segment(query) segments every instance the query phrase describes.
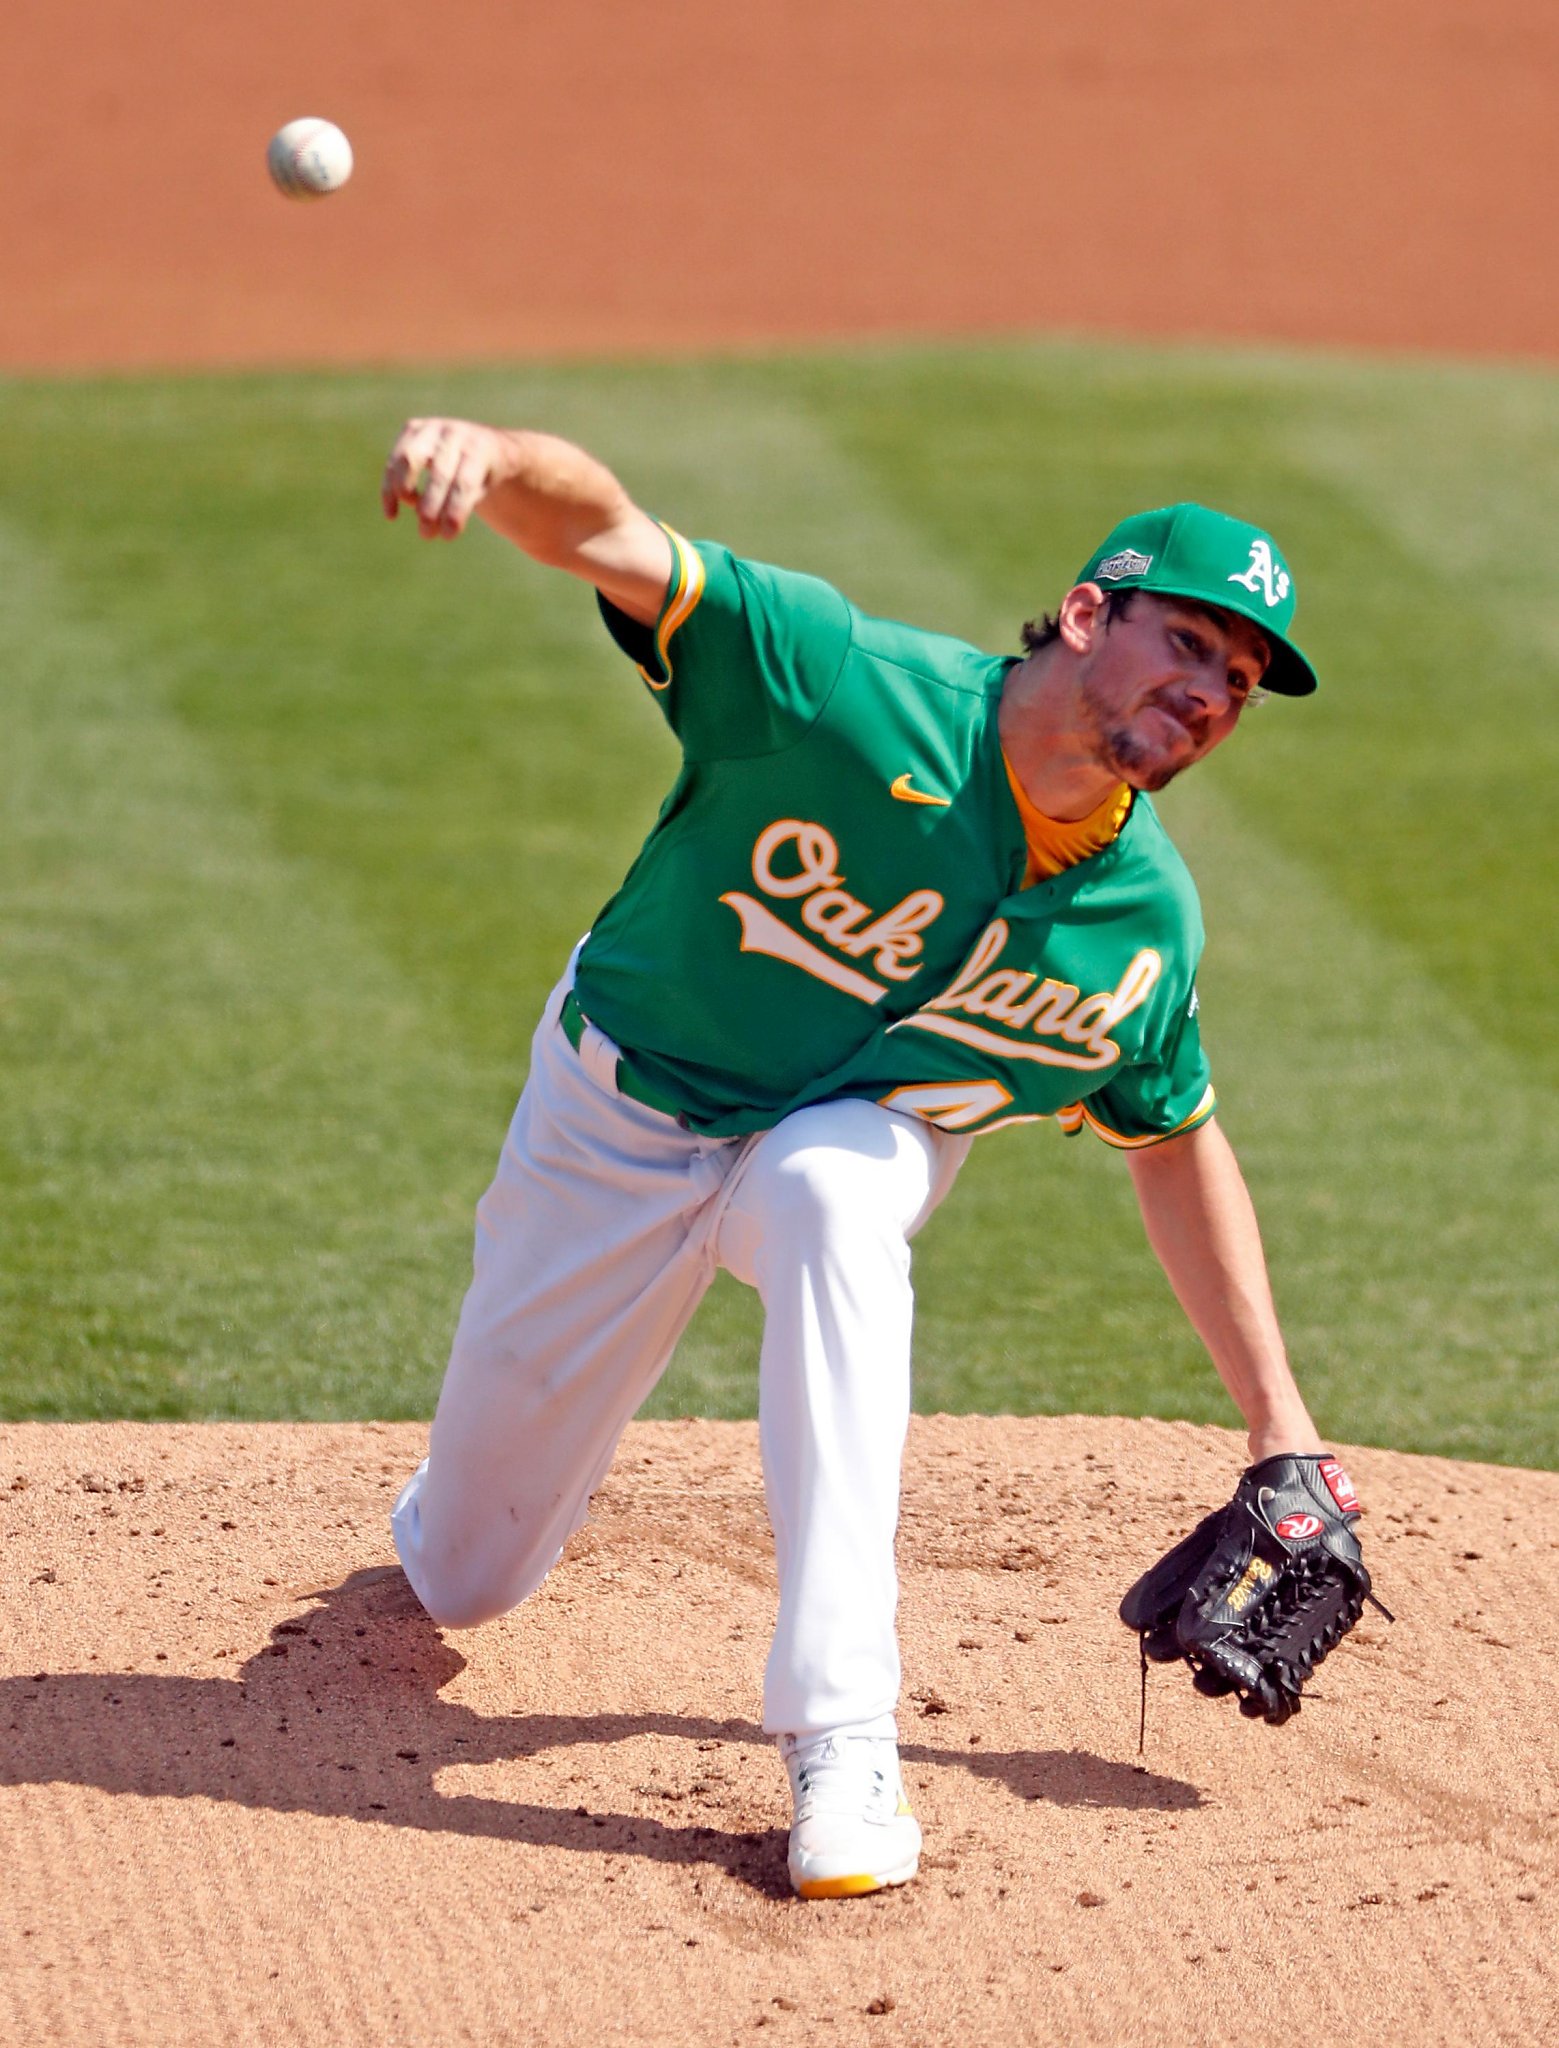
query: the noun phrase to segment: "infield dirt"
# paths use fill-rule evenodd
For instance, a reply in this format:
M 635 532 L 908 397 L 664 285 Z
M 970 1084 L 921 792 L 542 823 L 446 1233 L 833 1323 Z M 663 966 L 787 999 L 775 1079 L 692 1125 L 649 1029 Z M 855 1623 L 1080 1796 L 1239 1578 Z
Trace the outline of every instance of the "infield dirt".
M 587 1528 L 531 1604 L 490 1627 L 441 1636 L 392 1564 L 385 1517 L 426 1436 L 417 1426 L 12 1426 L 0 1432 L 0 1543 L 9 1594 L 0 1619 L 0 1950 L 10 2043 L 208 2045 L 506 2043 L 803 2041 L 1219 2044 L 1290 2037 L 1529 2046 L 1553 2035 L 1559 1787 L 1552 1733 L 1559 1476 L 1366 1451 L 1348 1454 L 1368 1507 L 1367 1551 L 1396 1626 L 1370 1616 L 1324 1668 L 1299 1720 L 1276 1732 L 1194 1695 L 1182 1670 L 1150 1674 L 1146 1751 L 1137 1755 L 1138 1660 L 1113 1605 L 1136 1569 L 1229 1489 L 1241 1446 L 1228 1432 L 1161 1422 L 928 1418 L 913 1423 L 902 1529 L 905 1771 L 928 1840 L 921 1878 L 902 1893 L 816 1906 L 786 1887 L 784 1773 L 755 1722 L 774 1594 L 753 1424 L 635 1425 Z

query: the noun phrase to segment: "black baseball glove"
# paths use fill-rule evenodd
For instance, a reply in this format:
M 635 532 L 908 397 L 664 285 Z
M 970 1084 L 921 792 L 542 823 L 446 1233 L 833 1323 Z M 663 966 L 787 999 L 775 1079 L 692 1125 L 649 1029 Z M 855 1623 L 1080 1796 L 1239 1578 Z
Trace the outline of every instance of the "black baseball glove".
M 1392 1619 L 1373 1593 L 1353 1527 L 1361 1510 L 1350 1480 L 1335 1457 L 1310 1455 L 1270 1457 L 1245 1471 L 1230 1504 L 1211 1513 L 1130 1588 L 1119 1608 L 1122 1621 L 1139 1633 L 1145 1678 L 1147 1660 L 1188 1662 L 1198 1691 L 1214 1697 L 1237 1691 L 1242 1713 L 1279 1726 L 1300 1710 L 1302 1687 L 1327 1654 L 1357 1624 L 1366 1600 Z

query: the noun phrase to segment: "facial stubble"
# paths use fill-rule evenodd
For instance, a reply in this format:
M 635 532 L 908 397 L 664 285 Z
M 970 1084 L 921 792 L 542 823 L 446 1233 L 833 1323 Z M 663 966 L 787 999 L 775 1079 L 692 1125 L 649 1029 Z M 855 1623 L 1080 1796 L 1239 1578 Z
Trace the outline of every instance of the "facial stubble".
M 1182 726 L 1195 749 L 1187 759 L 1164 763 L 1158 750 L 1140 741 L 1129 722 L 1112 722 L 1084 685 L 1082 701 L 1100 764 L 1134 788 L 1151 794 L 1164 788 L 1199 756 L 1202 740 L 1153 696 L 1140 709 L 1156 709 Z

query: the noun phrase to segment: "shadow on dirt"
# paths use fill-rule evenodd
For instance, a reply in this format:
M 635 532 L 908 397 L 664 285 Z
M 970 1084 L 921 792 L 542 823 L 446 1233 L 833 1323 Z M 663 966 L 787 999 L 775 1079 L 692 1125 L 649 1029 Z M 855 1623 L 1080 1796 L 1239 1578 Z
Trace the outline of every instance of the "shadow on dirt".
M 436 1773 L 654 1735 L 690 1744 L 686 1770 L 662 1774 L 686 1781 L 642 1787 L 646 1797 L 696 1809 L 711 1794 L 706 1761 L 722 1746 L 767 1746 L 769 1739 L 751 1722 L 645 1713 L 487 1716 L 439 1696 L 466 1664 L 444 1641 L 396 1567 L 357 1571 L 301 1616 L 283 1621 L 229 1679 L 79 1671 L 0 1680 L 0 1785 L 70 1782 L 140 1796 L 211 1798 L 255 1807 L 693 1865 L 710 1863 L 765 1894 L 787 1895 L 782 1829 L 756 1834 L 569 1803 L 544 1804 L 439 1791 Z M 905 1743 L 905 1762 L 960 1767 L 1004 1783 L 1019 1797 L 1075 1806 L 1185 1810 L 1203 1803 L 1195 1787 L 1082 1752 L 966 1752 Z

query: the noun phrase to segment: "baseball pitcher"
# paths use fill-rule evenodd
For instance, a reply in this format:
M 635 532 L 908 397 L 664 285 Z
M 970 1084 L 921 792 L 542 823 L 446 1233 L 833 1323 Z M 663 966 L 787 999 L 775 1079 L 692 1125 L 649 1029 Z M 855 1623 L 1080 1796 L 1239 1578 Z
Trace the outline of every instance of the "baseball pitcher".
M 910 1393 L 910 1241 L 949 1190 L 977 1134 L 1049 1116 L 1124 1151 L 1153 1248 L 1248 1427 L 1251 1465 L 1234 1499 L 1141 1580 L 1122 1608 L 1150 1656 L 1186 1658 L 1199 1685 L 1279 1721 L 1368 1594 L 1348 1479 L 1320 1442 L 1285 1360 L 1251 1201 L 1221 1128 L 1199 1030 L 1196 976 L 1203 935 L 1195 890 L 1149 795 L 1229 737 L 1258 688 L 1303 697 L 1316 678 L 1290 636 L 1292 573 L 1269 534 L 1195 503 L 1140 513 L 1116 527 L 1014 656 L 868 616 L 826 583 L 686 539 L 639 508 L 599 461 L 559 438 L 450 419 L 414 419 L 394 442 L 382 483 L 386 515 L 413 507 L 423 537 L 456 537 L 475 513 L 538 562 L 581 579 L 681 745 L 681 768 L 641 853 L 568 962 L 535 1031 L 528 1079 L 477 1218 L 474 1267 L 424 1461 L 393 1510 L 394 1539 L 412 1587 L 441 1625 L 473 1627 L 526 1599 L 555 1563 L 718 1267 L 757 1289 L 764 1307 L 758 1419 L 780 1594 L 763 1704 L 792 1785 L 789 1876 L 805 1898 L 841 1897 L 908 1881 L 922 1842 L 898 1770 L 894 1542 Z

